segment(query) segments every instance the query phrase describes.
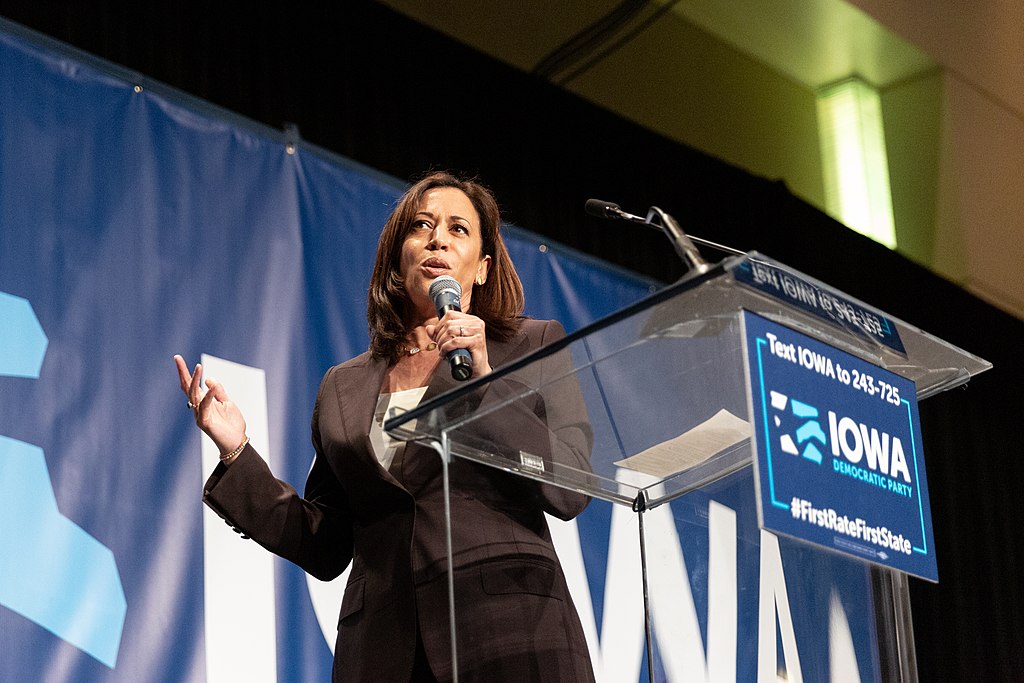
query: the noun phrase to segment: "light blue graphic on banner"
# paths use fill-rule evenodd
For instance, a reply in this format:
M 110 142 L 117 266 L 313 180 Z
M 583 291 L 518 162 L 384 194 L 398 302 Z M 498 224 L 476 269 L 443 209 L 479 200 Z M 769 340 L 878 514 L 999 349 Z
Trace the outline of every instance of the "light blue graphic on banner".
M 914 382 L 760 316 L 744 311 L 744 320 L 750 381 L 762 523 L 763 527 L 935 581 L 938 579 Z
M 38 378 L 47 346 L 47 339 L 28 301 L 23 298 L 0 292 L 0 368 L 0 376 L 8 376 Z
M 126 610 L 126 600 L 112 552 L 59 512 L 43 451 L 39 447 L 0 435 L 0 604 L 24 616 L 112 668 L 116 662 Z M 48 342 L 27 300 L 0 292 L 0 359 L 0 375 L 37 377 Z

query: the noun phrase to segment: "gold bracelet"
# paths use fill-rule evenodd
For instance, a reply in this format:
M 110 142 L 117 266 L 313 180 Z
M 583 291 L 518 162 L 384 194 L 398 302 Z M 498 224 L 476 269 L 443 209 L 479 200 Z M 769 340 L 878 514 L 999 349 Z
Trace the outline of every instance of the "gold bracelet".
M 249 437 L 246 436 L 241 444 L 236 449 L 226 454 L 222 454 L 219 456 L 222 463 L 226 465 L 230 464 L 242 451 L 249 442 Z

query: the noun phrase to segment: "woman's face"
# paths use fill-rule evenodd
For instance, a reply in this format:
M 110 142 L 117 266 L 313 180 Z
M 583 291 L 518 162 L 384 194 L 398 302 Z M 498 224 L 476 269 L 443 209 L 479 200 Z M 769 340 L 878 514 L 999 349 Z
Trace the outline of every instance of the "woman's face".
M 459 188 L 441 187 L 430 190 L 424 194 L 402 246 L 401 257 L 401 272 L 406 290 L 415 309 L 428 317 L 434 316 L 436 311 L 428 293 L 432 281 L 443 274 L 453 277 L 462 285 L 461 308 L 468 311 L 474 283 L 486 279 L 491 258 L 487 255 L 481 257 L 482 239 L 479 215 L 470 200 Z

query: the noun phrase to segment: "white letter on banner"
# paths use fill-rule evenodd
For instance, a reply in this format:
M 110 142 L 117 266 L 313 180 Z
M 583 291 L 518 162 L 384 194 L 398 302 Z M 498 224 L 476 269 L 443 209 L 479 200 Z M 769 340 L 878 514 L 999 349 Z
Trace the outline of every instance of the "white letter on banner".
M 621 505 L 612 505 L 601 638 L 599 640 L 590 588 L 585 569 L 576 521 L 564 522 L 548 517 L 554 544 L 565 574 L 573 601 L 577 608 L 588 644 L 596 678 L 599 683 L 638 680 L 644 644 L 643 601 L 635 514 Z
M 645 513 L 653 628 L 657 650 L 669 681 L 734 681 L 736 675 L 737 625 L 736 550 L 736 524 L 734 511 L 713 501 L 709 507 L 708 653 L 706 659 L 687 571 L 671 511 L 667 505 Z M 612 511 L 604 605 L 600 644 L 576 525 L 549 519 L 555 544 L 589 644 L 597 681 L 634 681 L 639 679 L 644 643 L 642 581 L 639 560 L 639 544 L 636 515 L 624 506 L 614 505 Z
M 207 683 L 222 683 L 276 681 L 276 628 L 273 556 L 253 541 L 242 539 L 215 513 L 204 505 L 203 521 L 204 535 L 204 592 Z M 205 375 L 219 380 L 246 418 L 248 434 L 254 447 L 270 465 L 266 383 L 264 371 L 203 354 L 201 358 Z M 204 435 L 201 439 L 203 477 L 207 476 L 219 462 L 219 449 Z
M 707 679 L 709 683 L 721 681 L 736 681 L 738 619 L 737 556 L 737 526 L 735 510 L 711 500 L 709 507 L 708 633 L 708 652 Z
M 790 683 L 803 683 L 802 674 L 778 540 L 777 536 L 762 529 L 760 536 L 760 574 L 759 589 L 757 683 L 777 683 L 780 679 L 777 659 L 776 614 L 780 628 L 785 662 L 786 680 Z
M 711 501 L 709 505 L 708 536 L 708 621 L 706 658 L 691 586 L 675 523 L 668 504 L 646 513 L 648 533 L 649 582 L 652 601 L 652 626 L 662 664 L 670 681 L 736 681 L 737 620 L 736 513 L 726 506 Z
M 833 590 L 830 597 L 829 616 L 829 655 L 830 683 L 862 683 L 859 671 L 853 639 L 846 612 L 837 593 Z

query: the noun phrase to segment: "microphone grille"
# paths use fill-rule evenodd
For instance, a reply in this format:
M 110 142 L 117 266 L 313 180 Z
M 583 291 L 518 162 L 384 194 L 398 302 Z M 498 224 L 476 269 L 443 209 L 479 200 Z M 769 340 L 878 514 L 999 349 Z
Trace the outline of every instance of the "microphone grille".
M 428 293 L 431 299 L 436 299 L 438 295 L 447 290 L 453 291 L 457 297 L 461 297 L 462 289 L 460 284 L 454 277 L 447 275 L 443 275 L 436 278 L 431 284 L 429 288 Z
M 607 219 L 614 219 L 618 217 L 617 214 L 620 210 L 620 207 L 614 203 L 597 199 L 588 199 L 585 204 L 585 211 L 594 216 Z

